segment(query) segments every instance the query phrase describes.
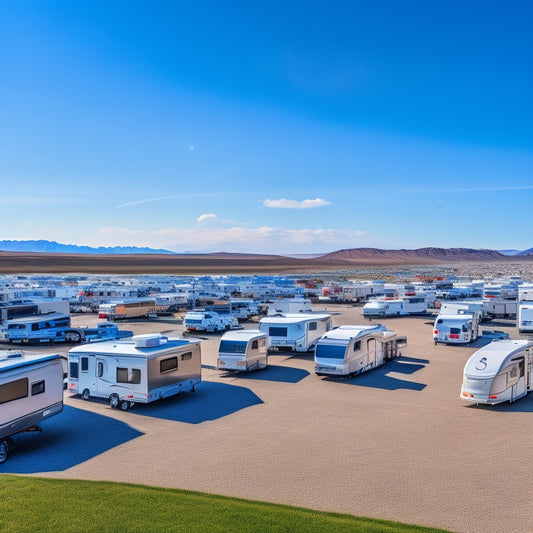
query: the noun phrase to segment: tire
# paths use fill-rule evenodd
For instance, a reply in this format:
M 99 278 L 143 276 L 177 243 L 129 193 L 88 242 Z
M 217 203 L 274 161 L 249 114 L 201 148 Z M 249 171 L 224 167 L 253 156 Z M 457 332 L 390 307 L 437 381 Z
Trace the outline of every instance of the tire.
M 90 393 L 89 389 L 84 389 L 81 395 L 82 399 L 86 401 L 90 399 Z
M 14 452 L 15 446 L 15 442 L 13 438 L 9 437 L 5 439 L 5 441 L 7 445 L 8 454 L 10 455 Z
M 130 405 L 130 403 L 129 402 L 124 400 L 125 401 L 121 401 L 119 406 L 122 411 L 127 411 L 129 409 Z
M 73 343 L 79 343 L 81 340 L 81 335 L 79 332 L 73 331 L 67 331 L 65 334 L 65 338 L 66 342 Z
M 4 440 L 5 441 L 0 441 L 0 464 L 2 464 L 7 460 L 8 456 L 8 445 L 6 441 Z
M 120 405 L 120 399 L 118 395 L 116 394 L 111 394 L 109 398 L 109 404 L 112 409 L 118 409 Z

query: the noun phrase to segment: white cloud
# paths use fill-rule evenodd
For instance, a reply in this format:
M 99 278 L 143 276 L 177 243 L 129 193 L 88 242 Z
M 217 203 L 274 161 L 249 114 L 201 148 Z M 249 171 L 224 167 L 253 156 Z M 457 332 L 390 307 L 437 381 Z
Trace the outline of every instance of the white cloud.
M 330 205 L 330 202 L 326 200 L 321 198 L 317 198 L 313 200 L 307 199 L 302 201 L 286 199 L 282 198 L 283 199 L 276 200 L 266 199 L 263 203 L 266 207 L 275 208 L 281 208 L 300 209 L 313 208 L 325 206 Z
M 308 253 L 330 251 L 340 248 L 357 247 L 366 244 L 363 240 L 367 238 L 366 232 L 355 230 L 329 229 L 302 229 L 302 230 L 271 227 L 247 228 L 238 226 L 229 228 L 193 229 L 182 229 L 168 228 L 157 230 L 133 230 L 116 227 L 102 227 L 90 239 L 90 245 L 99 246 L 114 246 L 118 245 L 147 246 L 154 248 L 164 248 L 176 251 L 195 249 L 215 251 L 269 253 L 299 252 Z
M 213 213 L 208 213 L 210 214 L 204 214 L 200 216 L 197 220 L 197 222 L 201 222 L 212 219 L 216 219 L 217 217 L 217 215 Z

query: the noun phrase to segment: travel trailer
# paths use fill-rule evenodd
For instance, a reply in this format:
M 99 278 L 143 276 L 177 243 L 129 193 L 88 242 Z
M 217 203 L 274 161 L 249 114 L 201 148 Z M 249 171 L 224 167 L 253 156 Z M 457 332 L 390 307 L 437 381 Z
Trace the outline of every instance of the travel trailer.
M 533 302 L 531 301 L 527 302 L 523 301 L 518 306 L 518 329 L 520 333 L 533 333 Z
M 478 313 L 482 319 L 486 317 L 485 307 L 485 303 L 481 300 L 467 300 L 459 301 L 457 300 L 452 302 L 450 301 L 442 301 L 440 307 L 439 314 L 444 314 L 448 315 L 453 314 Z
M 267 349 L 272 350 L 306 352 L 310 351 L 323 334 L 332 329 L 332 320 L 330 314 L 319 314 L 295 313 L 293 314 L 284 314 L 262 318 L 259 323 L 259 330 L 267 335 Z
M 405 337 L 398 338 L 395 331 L 388 330 L 385 326 L 379 324 L 374 326 L 367 326 L 345 325 L 332 330 L 323 335 L 318 341 L 315 347 L 315 374 L 320 375 L 333 375 L 342 376 L 355 375 L 383 365 L 385 362 L 401 355 L 398 349 L 407 345 Z
M 474 341 L 478 338 L 479 330 L 479 313 L 465 313 L 463 314 L 439 314 L 434 322 L 433 337 L 435 344 L 439 343 L 456 344 L 466 344 Z
M 240 331 L 232 331 L 224 333 L 220 342 L 217 361 L 217 370 L 227 370 L 248 371 L 267 368 L 268 364 L 268 358 L 266 345 L 267 335 L 257 330 L 244 330 Z
M 388 317 L 405 315 L 426 313 L 427 309 L 426 299 L 422 296 L 411 296 L 404 298 L 379 298 L 366 303 L 363 307 L 363 316 L 367 318 L 380 317 Z
M 110 321 L 121 319 L 135 318 L 145 316 L 156 313 L 157 309 L 155 299 L 151 298 L 138 298 L 134 299 L 124 300 L 102 304 L 98 307 L 98 318 L 102 319 L 106 319 Z
M 126 410 L 136 403 L 148 403 L 177 394 L 194 391 L 197 384 L 201 383 L 201 358 L 200 341 L 172 338 L 157 334 L 146 334 L 116 341 L 107 341 L 79 346 L 70 350 L 68 356 L 68 390 L 86 400 L 92 397 L 107 398 L 111 407 Z
M 202 331 L 209 332 L 214 332 L 225 331 L 239 327 L 237 319 L 230 315 L 223 315 L 213 311 L 194 311 L 186 313 L 184 320 L 185 329 L 190 332 Z
M 15 442 L 12 437 L 18 433 L 32 429 L 39 430 L 38 424 L 43 420 L 61 412 L 63 408 L 63 366 L 59 355 L 26 356 L 21 352 L 13 352 L 5 351 L 0 353 L 0 464 L 6 461 L 9 455 L 14 449 Z
M 488 298 L 483 301 L 484 307 L 484 315 L 490 318 L 498 317 L 499 318 L 516 318 L 517 314 L 518 303 L 517 300 L 504 299 L 498 298 Z
M 507 401 L 512 402 L 526 395 L 532 389 L 533 373 L 533 341 L 519 340 L 506 340 L 493 342 L 475 352 L 468 360 L 464 369 L 464 374 L 460 397 L 470 402 L 488 404 L 492 405 Z
M 308 313 L 312 312 L 311 305 L 311 300 L 304 298 L 280 298 L 268 303 L 267 315 L 272 316 L 272 315 L 288 313 Z
M 70 316 L 58 313 L 45 314 L 9 320 L 7 326 L 6 336 L 9 343 L 23 343 L 27 344 L 34 343 L 38 344 L 49 343 L 66 342 L 65 332 L 70 328 Z

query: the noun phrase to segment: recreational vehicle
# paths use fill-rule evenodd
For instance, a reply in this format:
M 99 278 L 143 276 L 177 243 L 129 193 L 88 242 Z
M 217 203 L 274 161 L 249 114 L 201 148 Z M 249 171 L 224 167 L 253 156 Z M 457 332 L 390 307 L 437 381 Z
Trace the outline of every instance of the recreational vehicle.
M 29 317 L 18 318 L 8 321 L 6 337 L 9 343 L 23 343 L 27 344 L 34 343 L 40 344 L 47 343 L 65 342 L 66 338 L 65 334 L 70 326 L 70 316 L 59 313 L 51 313 Z
M 8 456 L 14 449 L 13 435 L 29 429 L 39 429 L 38 425 L 41 421 L 62 411 L 63 405 L 63 368 L 60 355 L 25 356 L 20 352 L 0 352 L 0 463 L 6 462 Z
M 465 400 L 476 403 L 495 404 L 507 401 L 512 402 L 526 395 L 532 389 L 533 367 L 533 341 L 519 340 L 506 340 L 493 342 L 475 352 L 468 360 L 465 366 L 463 381 L 460 397 Z
M 518 306 L 518 328 L 520 333 L 528 333 L 533 332 L 533 302 L 521 302 Z
M 200 331 L 211 332 L 227 331 L 228 330 L 238 328 L 238 323 L 237 319 L 230 315 L 223 315 L 213 311 L 195 311 L 186 313 L 184 320 L 184 324 L 187 331 L 192 332 Z
M 69 372 L 68 389 L 71 393 L 78 394 L 87 401 L 90 397 L 107 398 L 111 407 L 126 410 L 136 403 L 148 403 L 163 398 L 186 392 L 194 392 L 196 385 L 201 382 L 201 360 L 200 341 L 172 338 L 157 334 L 147 334 L 116 341 L 107 341 L 79 346 L 69 351 L 68 361 Z
M 111 321 L 121 319 L 135 318 L 144 316 L 155 313 L 157 311 L 155 298 L 139 298 L 135 299 L 124 300 L 103 304 L 101 304 L 98 309 L 98 318 L 105 319 Z
M 400 355 L 398 348 L 405 346 L 406 342 L 405 338 L 398 338 L 395 331 L 388 330 L 385 326 L 379 324 L 374 326 L 367 326 L 345 325 L 332 330 L 323 335 L 318 341 L 315 347 L 315 374 L 320 375 L 333 375 L 344 376 L 358 374 L 379 366 Z
M 458 344 L 466 344 L 474 341 L 478 338 L 479 330 L 479 314 L 475 313 L 459 314 L 439 314 L 434 322 L 433 337 L 435 344 L 439 343 Z
M 448 301 L 443 301 L 441 302 L 439 314 L 444 314 L 448 315 L 453 314 L 458 314 L 479 313 L 481 320 L 486 316 L 485 307 L 485 303 L 481 300 L 469 300 L 457 301 L 457 300 L 452 302 Z
M 370 301 L 363 306 L 363 316 L 368 318 L 379 317 L 388 317 L 412 314 L 421 314 L 427 312 L 427 306 L 426 299 L 422 296 L 412 296 L 404 298 L 381 298 Z
M 272 316 L 272 315 L 288 313 L 308 313 L 312 312 L 311 305 L 311 300 L 304 298 L 280 298 L 268 303 L 267 315 Z
M 262 318 L 259 323 L 259 330 L 267 335 L 267 349 L 272 350 L 276 349 L 282 351 L 286 350 L 300 352 L 307 352 L 311 350 L 322 335 L 332 329 L 332 320 L 330 314 L 317 314 L 295 313 L 293 314 L 284 314 Z
M 267 335 L 257 330 L 243 330 L 241 331 L 232 331 L 224 333 L 221 339 L 218 353 L 217 364 L 217 370 L 228 370 L 247 371 L 267 368 L 268 362 L 268 358 L 266 344 Z

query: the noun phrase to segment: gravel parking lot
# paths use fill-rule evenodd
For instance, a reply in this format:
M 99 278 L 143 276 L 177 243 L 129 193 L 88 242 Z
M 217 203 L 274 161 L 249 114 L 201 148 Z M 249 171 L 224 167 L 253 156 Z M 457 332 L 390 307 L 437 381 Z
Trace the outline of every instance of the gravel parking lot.
M 85 401 L 66 393 L 63 413 L 43 423 L 43 434 L 17 436 L 17 451 L 2 467 L 2 471 L 53 477 L 120 481 L 193 490 L 445 528 L 463 532 L 533 531 L 532 487 L 533 465 L 527 453 L 533 429 L 533 394 L 511 405 L 478 408 L 459 399 L 464 364 L 477 347 L 434 346 L 431 318 L 408 317 L 380 321 L 408 338 L 408 346 L 402 350 L 402 357 L 368 373 L 351 379 L 332 379 L 314 375 L 312 355 L 272 354 L 268 369 L 247 375 L 221 373 L 206 367 L 197 393 L 144 405 L 135 405 L 129 412 L 113 411 L 102 401 Z M 180 335 L 183 327 L 175 322 L 125 322 L 122 328 L 141 333 L 164 331 Z M 365 323 L 359 306 L 326 306 L 334 315 L 334 325 Z M 202 344 L 203 365 L 214 366 L 220 335 L 205 335 Z M 93 314 L 74 317 L 73 324 L 88 325 L 96 321 Z M 28 350 L 66 353 L 68 346 L 32 348 Z M 517 338 L 517 329 L 497 326 Z

